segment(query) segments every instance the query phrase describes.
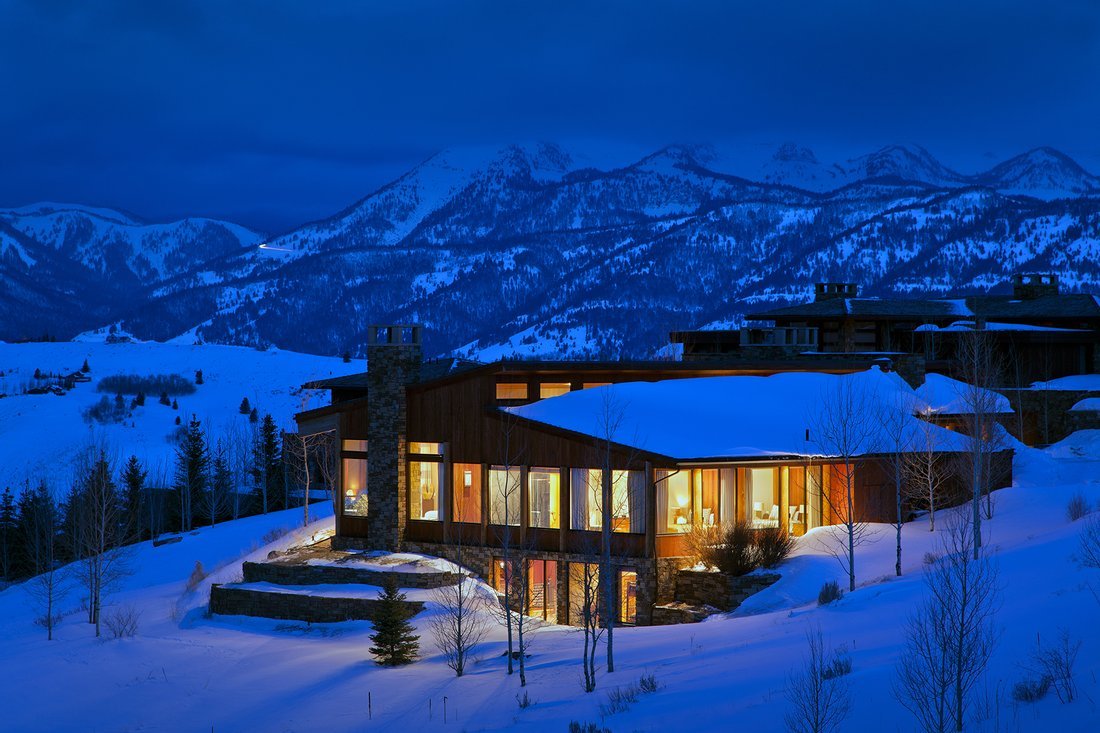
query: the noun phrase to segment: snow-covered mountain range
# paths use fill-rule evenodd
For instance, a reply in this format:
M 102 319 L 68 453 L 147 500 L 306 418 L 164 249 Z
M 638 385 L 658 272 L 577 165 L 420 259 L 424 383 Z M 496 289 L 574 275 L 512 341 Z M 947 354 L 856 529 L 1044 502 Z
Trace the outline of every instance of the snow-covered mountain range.
M 472 355 L 647 355 L 664 345 L 669 330 L 735 323 L 762 304 L 803 299 L 818 280 L 855 281 L 866 294 L 916 293 L 939 294 L 1003 288 L 1013 271 L 1056 271 L 1068 288 L 1096 289 L 1100 278 L 1100 180 L 1063 153 L 1042 147 L 978 173 L 959 174 L 917 146 L 892 146 L 841 162 L 825 163 L 804 146 L 784 144 L 761 165 L 727 164 L 705 146 L 671 146 L 619 167 L 597 166 L 554 144 L 442 152 L 332 217 L 269 239 L 240 226 L 204 219 L 149 225 L 121 212 L 52 204 L 0 210 L 0 339 L 67 336 L 112 322 L 141 338 L 167 339 L 186 334 L 213 342 L 274 345 L 316 353 L 362 352 L 367 324 L 416 321 L 425 324 L 429 352 Z

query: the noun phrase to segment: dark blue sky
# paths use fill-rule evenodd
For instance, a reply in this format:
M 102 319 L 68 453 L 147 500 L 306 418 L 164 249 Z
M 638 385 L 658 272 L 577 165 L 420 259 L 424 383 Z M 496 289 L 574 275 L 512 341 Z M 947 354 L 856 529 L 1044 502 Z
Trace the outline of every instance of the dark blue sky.
M 291 2 L 234 0 L 230 2 L 0 0 L 0 206 L 55 199 L 119 207 L 153 219 L 193 214 L 224 217 L 272 231 L 333 213 L 443 147 L 535 140 L 655 147 L 672 142 L 712 142 L 731 145 L 790 140 L 856 154 L 890 142 L 916 142 L 965 172 L 1040 144 L 1058 147 L 1100 172 L 1100 3 L 1090 0 L 1057 2 L 928 0 L 713 2 L 424 2 L 419 0 Z

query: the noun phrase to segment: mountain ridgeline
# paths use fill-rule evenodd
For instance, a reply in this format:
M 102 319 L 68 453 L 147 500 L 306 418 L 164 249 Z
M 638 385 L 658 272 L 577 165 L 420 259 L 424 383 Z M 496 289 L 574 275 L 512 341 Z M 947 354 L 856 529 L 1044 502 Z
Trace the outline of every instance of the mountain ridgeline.
M 63 337 L 113 323 L 142 339 L 191 338 L 223 343 L 279 347 L 320 354 L 363 353 L 369 323 L 423 323 L 428 353 L 491 358 L 506 356 L 651 356 L 666 343 L 669 330 L 738 324 L 747 311 L 808 298 L 815 280 L 855 281 L 864 295 L 947 295 L 975 291 L 1004 291 L 1014 271 L 1057 271 L 1065 289 L 1095 289 L 1100 281 L 1100 180 L 1061 152 L 1037 148 L 972 176 L 954 172 L 921 148 L 893 146 L 841 163 L 823 164 L 807 149 L 787 144 L 745 176 L 732 175 L 706 147 L 670 146 L 627 166 L 605 170 L 587 166 L 556 145 L 508 146 L 490 153 L 461 150 L 441 153 L 331 218 L 268 239 L 235 224 L 202 219 L 152 225 L 116 211 L 52 204 L 0 210 L 0 339 Z

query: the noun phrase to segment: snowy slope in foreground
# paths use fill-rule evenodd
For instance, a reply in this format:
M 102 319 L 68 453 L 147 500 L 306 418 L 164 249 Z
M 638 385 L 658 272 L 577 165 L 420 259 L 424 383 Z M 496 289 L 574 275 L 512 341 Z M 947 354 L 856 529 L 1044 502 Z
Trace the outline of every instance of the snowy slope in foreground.
M 167 437 L 175 430 L 176 415 L 185 421 L 194 413 L 215 440 L 250 428 L 247 417 L 237 411 L 244 396 L 262 413 L 270 413 L 281 428 L 290 428 L 294 411 L 325 404 L 326 394 L 300 390 L 300 385 L 309 380 L 362 371 L 363 364 L 273 349 L 263 352 L 243 347 L 149 343 L 108 344 L 92 341 L 77 342 L 9 344 L 0 341 L 0 394 L 9 394 L 0 400 L 0 488 L 44 475 L 59 489 L 70 479 L 72 458 L 92 441 L 101 442 L 119 459 L 135 453 L 151 470 L 151 475 L 170 466 L 173 448 Z M 104 395 L 96 391 L 97 382 L 108 375 L 177 373 L 192 381 L 200 368 L 205 378 L 194 394 L 178 397 L 179 411 L 158 403 L 158 395 L 147 395 L 145 406 L 136 408 L 132 418 L 115 425 L 86 424 L 81 413 Z M 79 384 L 64 396 L 17 394 L 38 368 L 44 372 L 68 374 L 79 370 L 87 358 L 93 382 Z
M 176 546 L 140 545 L 133 562 L 138 572 L 110 602 L 135 605 L 142 612 L 139 636 L 124 641 L 95 641 L 72 599 L 57 641 L 46 643 L 20 586 L 0 593 L 0 707 L 10 730 L 183 731 L 416 731 L 478 730 L 565 731 L 569 720 L 598 721 L 606 690 L 654 672 L 661 688 L 601 723 L 614 731 L 782 731 L 786 675 L 803 657 L 805 630 L 819 626 L 829 646 L 847 644 L 852 657 L 853 710 L 842 730 L 912 731 L 915 724 L 892 698 L 891 687 L 905 620 L 922 592 L 919 569 L 924 553 L 937 547 L 924 521 L 904 527 L 905 577 L 893 578 L 893 541 L 886 526 L 875 544 L 861 549 L 857 561 L 862 586 L 831 607 L 818 609 L 813 601 L 822 581 L 840 576 L 836 562 L 820 550 L 823 529 L 802 538 L 795 556 L 783 568 L 783 578 L 736 614 L 686 626 L 626 629 L 616 631 L 616 673 L 600 673 L 598 693 L 585 696 L 579 685 L 580 634 L 552 627 L 537 634 L 528 666 L 529 695 L 538 704 L 521 711 L 514 702 L 519 680 L 503 674 L 503 630 L 496 626 L 480 650 L 480 660 L 463 678 L 455 679 L 436 654 L 427 625 L 432 608 L 417 618 L 424 660 L 406 668 L 381 669 L 368 660 L 369 623 L 306 625 L 235 617 L 203 618 L 202 605 L 209 583 L 233 580 L 244 557 L 257 558 L 332 523 L 325 519 L 271 545 L 260 546 L 260 538 L 275 527 L 302 523 L 300 509 L 203 529 Z M 1002 634 L 980 695 L 1003 698 L 987 710 L 997 718 L 968 723 L 966 731 L 1094 731 L 1099 717 L 1100 634 L 1097 603 L 1085 583 L 1100 584 L 1100 572 L 1078 569 L 1072 560 L 1081 523 L 1068 523 L 1064 511 L 1068 497 L 1080 490 L 1094 506 L 1100 498 L 1100 431 L 1072 435 L 1073 451 L 1022 449 L 1015 487 L 998 492 L 996 518 L 985 526 L 1000 569 L 1003 604 L 996 618 Z M 1083 641 L 1076 674 L 1081 698 L 1062 706 L 1053 695 L 1034 705 L 1017 705 L 1007 697 L 1037 636 L 1051 641 L 1062 624 Z M 196 559 L 217 572 L 193 594 L 186 593 L 184 585 Z M 367 692 L 373 700 L 373 718 L 366 721 Z M 441 721 L 444 695 L 448 701 L 448 724 Z

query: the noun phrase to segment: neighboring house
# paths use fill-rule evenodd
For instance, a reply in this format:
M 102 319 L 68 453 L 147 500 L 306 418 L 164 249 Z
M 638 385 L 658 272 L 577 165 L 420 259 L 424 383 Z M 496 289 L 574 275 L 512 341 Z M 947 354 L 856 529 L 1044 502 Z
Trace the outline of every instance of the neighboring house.
M 985 294 L 936 299 L 860 297 L 855 283 L 817 283 L 814 301 L 750 313 L 747 327 L 734 331 L 684 331 L 671 334 L 672 341 L 682 344 L 684 361 L 774 358 L 835 359 L 838 355 L 869 360 L 890 356 L 898 372 L 918 386 L 925 371 L 956 374 L 960 338 L 979 330 L 993 341 L 1001 367 L 996 387 L 1022 388 L 1034 381 L 1095 372 L 1100 362 L 1100 298 L 1087 293 L 1062 293 L 1057 274 L 1018 274 L 1013 277 L 1011 294 Z
M 368 372 L 306 385 L 331 390 L 332 405 L 297 415 L 301 433 L 335 430 L 341 448 L 339 482 L 344 499 L 336 515 L 336 544 L 370 549 L 418 551 L 459 559 L 500 587 L 503 548 L 521 552 L 529 566 L 531 612 L 564 624 L 574 619 L 577 569 L 598 561 L 600 529 L 610 515 L 613 578 L 620 624 L 651 624 L 655 605 L 673 599 L 676 570 L 684 564 L 684 532 L 688 527 L 742 520 L 757 528 L 774 527 L 799 535 L 846 518 L 838 458 L 820 444 L 815 433 L 823 403 L 847 379 L 870 406 L 903 405 L 905 433 L 933 430 L 941 451 L 958 452 L 970 445 L 966 436 L 921 422 L 909 408 L 921 399 L 898 375 L 852 362 L 742 362 L 732 365 L 679 362 L 615 362 L 505 361 L 486 365 L 455 360 L 422 361 L 419 326 L 369 327 Z M 894 493 L 881 454 L 888 449 L 880 434 L 861 441 L 854 475 L 856 519 L 889 523 L 895 517 Z M 995 456 L 1001 464 L 1010 464 L 1010 451 Z

